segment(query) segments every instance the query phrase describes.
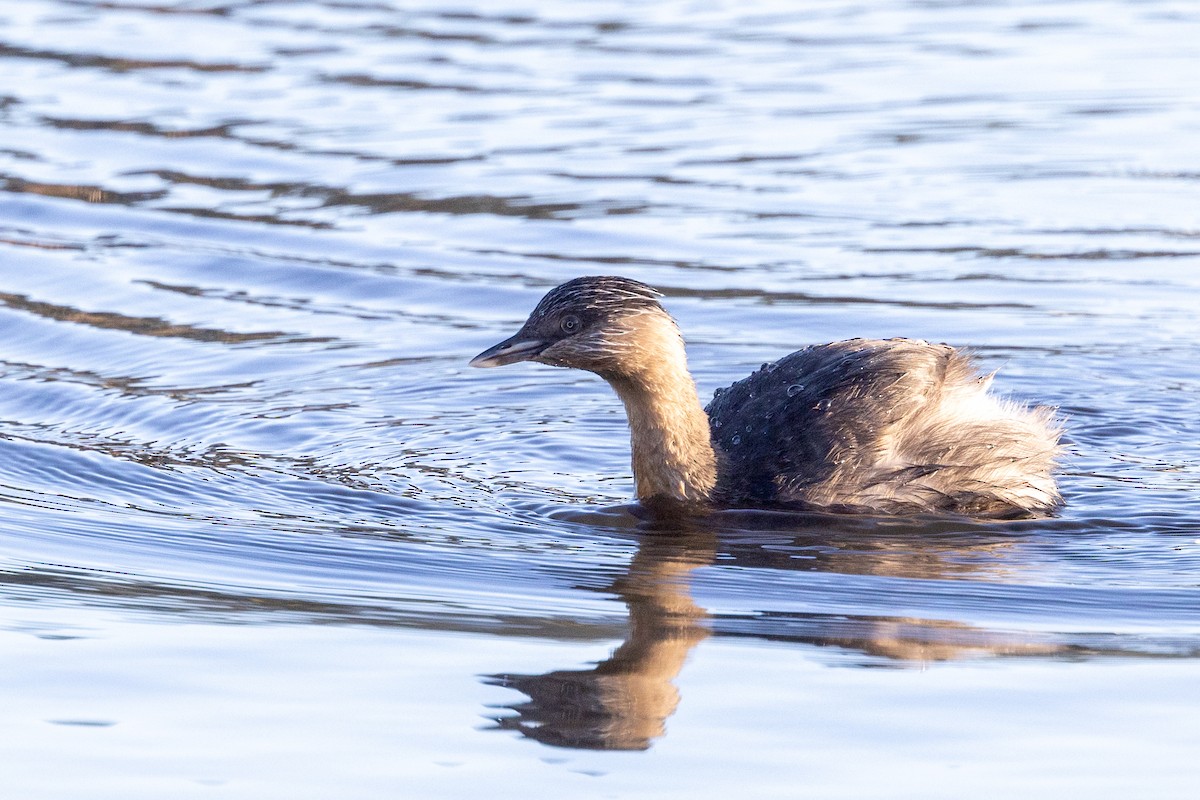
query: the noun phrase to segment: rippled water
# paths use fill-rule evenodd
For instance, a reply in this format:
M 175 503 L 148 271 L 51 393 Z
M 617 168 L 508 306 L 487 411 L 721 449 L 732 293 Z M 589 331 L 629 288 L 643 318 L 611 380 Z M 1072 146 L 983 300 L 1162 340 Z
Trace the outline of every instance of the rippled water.
M 26 797 L 724 796 L 816 797 L 1113 796 L 1191 797 L 1200 774 L 1200 343 L 1200 94 L 1195 87 L 1200 11 L 1192 2 L 701 2 L 467 3 L 23 1 L 0 3 L 0 631 L 8 655 L 1 729 L 8 791 Z M 484 372 L 464 369 L 467 358 L 513 331 L 545 289 L 578 274 L 619 273 L 658 285 L 688 338 L 692 366 L 704 394 L 803 344 L 853 336 L 914 336 L 970 346 L 1004 393 L 1059 406 L 1069 429 L 1062 515 L 1006 525 L 725 512 L 676 530 L 646 525 L 632 506 L 626 425 L 619 404 L 595 377 L 528 365 Z

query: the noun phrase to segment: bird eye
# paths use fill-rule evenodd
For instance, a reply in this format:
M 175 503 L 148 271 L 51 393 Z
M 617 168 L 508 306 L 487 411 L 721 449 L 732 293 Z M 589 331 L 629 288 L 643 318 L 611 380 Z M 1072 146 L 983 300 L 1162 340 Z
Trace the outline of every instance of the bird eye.
M 568 315 L 562 319 L 560 326 L 562 331 L 569 334 L 576 332 L 580 328 L 581 324 L 579 318 L 573 315 Z

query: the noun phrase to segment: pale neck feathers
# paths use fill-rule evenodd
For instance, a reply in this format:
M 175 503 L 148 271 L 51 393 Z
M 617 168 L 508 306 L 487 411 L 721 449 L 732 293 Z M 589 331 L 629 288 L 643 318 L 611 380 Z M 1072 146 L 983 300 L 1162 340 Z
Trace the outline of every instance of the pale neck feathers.
M 688 370 L 683 340 L 673 320 L 665 314 L 637 314 L 622 320 L 611 333 L 610 346 L 622 352 L 620 373 L 604 375 L 625 405 L 631 432 L 633 469 L 638 499 L 663 498 L 683 502 L 704 502 L 710 499 L 717 483 L 717 463 L 710 436 L 708 419 L 698 400 L 695 384 Z

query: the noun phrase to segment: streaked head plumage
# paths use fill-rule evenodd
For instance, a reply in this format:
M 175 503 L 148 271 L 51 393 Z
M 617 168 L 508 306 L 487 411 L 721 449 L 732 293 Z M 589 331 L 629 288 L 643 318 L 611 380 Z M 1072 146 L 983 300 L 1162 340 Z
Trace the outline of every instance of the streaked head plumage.
M 517 334 L 489 349 L 472 360 L 472 365 L 486 367 L 503 365 L 520 361 L 536 361 L 551 365 L 585 369 L 606 376 L 620 374 L 629 364 L 636 343 L 633 336 L 635 318 L 652 317 L 666 323 L 675 331 L 674 322 L 659 303 L 660 292 L 641 282 L 617 276 L 588 276 L 573 279 L 554 288 L 541 299 Z
M 631 313 L 650 310 L 662 310 L 657 298 L 663 295 L 648 285 L 634 280 L 616 276 L 589 276 L 572 279 L 558 286 L 546 294 L 531 314 L 531 319 L 566 313 L 585 314 L 592 316 Z

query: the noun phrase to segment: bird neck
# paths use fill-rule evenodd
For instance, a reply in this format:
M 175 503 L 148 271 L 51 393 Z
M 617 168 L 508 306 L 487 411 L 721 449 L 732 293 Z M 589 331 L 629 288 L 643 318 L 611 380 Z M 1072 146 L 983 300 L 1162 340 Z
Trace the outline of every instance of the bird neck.
M 605 376 L 625 405 L 631 432 L 632 461 L 637 497 L 642 501 L 662 499 L 684 503 L 705 503 L 712 497 L 717 481 L 717 465 L 709 428 L 708 418 L 700 404 L 694 382 L 688 370 L 682 339 L 673 321 L 668 317 L 662 320 L 651 317 L 640 323 L 642 328 L 632 339 L 638 343 L 636 357 L 628 360 L 636 367 L 624 371 L 618 376 Z

